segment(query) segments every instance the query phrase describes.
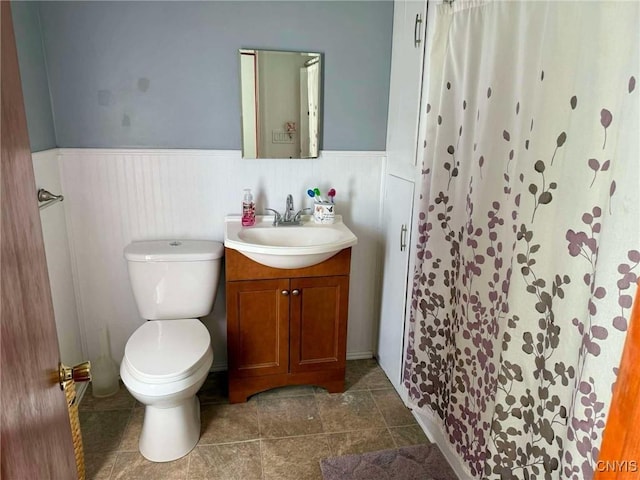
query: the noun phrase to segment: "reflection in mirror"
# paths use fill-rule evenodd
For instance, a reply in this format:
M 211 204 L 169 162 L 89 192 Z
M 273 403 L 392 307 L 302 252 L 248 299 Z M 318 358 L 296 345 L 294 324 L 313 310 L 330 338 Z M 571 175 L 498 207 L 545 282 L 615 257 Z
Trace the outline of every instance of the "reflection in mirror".
M 243 158 L 317 158 L 319 149 L 321 64 L 320 53 L 307 53 L 240 49 L 242 123 L 242 146 Z

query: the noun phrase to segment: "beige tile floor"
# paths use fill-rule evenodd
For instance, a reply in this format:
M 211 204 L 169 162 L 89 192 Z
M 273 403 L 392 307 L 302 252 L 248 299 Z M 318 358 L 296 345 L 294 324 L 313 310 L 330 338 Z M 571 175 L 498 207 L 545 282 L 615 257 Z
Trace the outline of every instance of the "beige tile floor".
M 136 449 L 143 418 L 143 408 L 131 397 L 123 386 L 116 396 L 103 399 L 93 398 L 89 389 L 80 405 L 80 420 L 84 443 L 87 478 L 99 480 L 254 480 L 321 480 L 319 461 L 325 457 L 386 449 L 428 442 L 410 412 L 404 405 L 375 360 L 355 360 L 347 363 L 346 390 L 343 394 L 329 394 L 323 389 L 309 386 L 289 387 L 269 391 L 254 396 L 246 403 L 229 405 L 226 395 L 226 376 L 222 373 L 211 373 L 198 395 L 201 403 L 202 432 L 200 442 L 190 454 L 174 462 L 152 463 L 143 458 Z

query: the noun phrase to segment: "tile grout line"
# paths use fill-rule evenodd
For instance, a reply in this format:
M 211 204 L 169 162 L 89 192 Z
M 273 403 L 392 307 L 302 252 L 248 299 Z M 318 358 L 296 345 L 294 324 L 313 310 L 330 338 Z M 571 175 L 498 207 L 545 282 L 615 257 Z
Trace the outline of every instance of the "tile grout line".
M 388 429 L 395 428 L 408 427 L 416 425 L 417 424 L 414 420 L 414 422 L 405 424 L 397 425 L 388 425 Z M 377 388 L 375 389 L 371 389 L 370 392 L 379 391 L 392 391 L 393 393 L 397 395 L 397 392 L 392 388 L 389 389 L 385 388 Z M 414 411 L 413 410 L 405 406 L 402 407 L 405 408 L 410 412 Z M 379 408 L 375 399 L 375 398 L 372 393 L 372 397 L 374 398 L 374 402 L 378 408 Z M 383 417 L 386 424 L 386 419 L 383 414 Z
M 327 458 L 333 457 L 337 455 L 335 455 L 331 446 L 331 443 L 328 438 L 328 434 L 324 432 L 323 437 L 323 439 L 325 442 L 328 448 L 329 453 L 329 457 L 324 457 Z M 321 461 L 324 459 L 320 459 L 317 464 L 319 471 L 320 469 L 320 474 L 323 479 L 324 479 L 324 475 L 322 474 Z
M 314 389 L 314 393 L 313 396 L 314 402 L 320 423 L 321 427 L 321 431 L 325 438 L 326 440 L 327 438 L 328 432 L 325 431 L 325 427 L 323 419 L 318 402 L 318 400 Z M 333 450 L 330 443 L 328 441 L 329 450 L 331 455 L 333 455 Z
M 245 442 L 258 440 L 260 457 L 261 479 L 264 479 L 264 467 L 263 462 L 264 462 L 262 446 L 262 425 L 260 419 L 261 418 L 259 404 L 259 392 L 255 397 L 255 406 L 256 418 L 258 425 L 258 434 L 257 438 L 245 440 Z
M 383 429 L 386 428 L 386 423 L 384 427 L 374 427 L 357 429 L 343 430 L 332 432 L 325 432 L 309 433 L 297 435 L 293 435 L 278 437 L 267 437 L 263 438 L 259 437 L 227 442 L 213 443 L 199 443 L 197 447 L 207 447 L 239 444 L 262 440 L 273 440 L 292 439 L 313 436 L 324 436 L 336 434 L 354 433 L 358 432 Z M 392 429 L 397 427 L 388 427 Z M 126 451 L 121 452 L 126 454 Z
M 114 473 L 115 468 L 120 452 L 116 452 L 115 456 L 114 461 L 109 472 L 108 479 L 111 480 Z
M 125 434 L 129 425 L 133 419 L 137 401 L 134 400 L 133 405 L 130 409 L 129 417 L 126 424 L 119 441 L 117 449 L 114 453 L 115 453 L 115 458 L 108 478 L 111 479 L 115 473 L 115 468 L 117 463 L 120 456 L 123 452 L 120 448 L 124 439 Z
M 261 474 L 260 479 L 264 480 L 265 476 L 264 467 L 264 461 L 262 445 L 262 438 L 259 438 L 258 441 L 259 445 L 260 463 L 261 470 Z
M 402 447 L 398 444 L 398 440 L 394 436 L 391 431 L 393 429 L 407 428 L 412 427 L 416 425 L 416 423 L 414 423 L 403 425 L 399 425 L 389 426 L 386 419 L 383 414 L 383 418 L 387 427 L 387 429 L 397 449 Z M 371 391 L 388 390 L 380 388 L 380 389 L 371 390 Z M 379 410 L 379 408 L 376 401 L 374 396 L 374 402 Z M 411 411 L 413 410 L 408 408 L 408 407 L 404 407 Z M 395 389 L 391 389 L 394 393 L 395 393 Z M 405 444 L 401 446 L 406 446 Z M 428 442 L 429 444 L 432 442 Z
M 259 396 L 255 399 L 256 411 L 256 417 L 258 425 L 258 438 L 262 440 L 262 425 L 260 420 L 261 416 L 260 410 L 260 400 Z
M 260 398 L 258 397 L 256 400 L 256 414 L 258 425 L 258 437 L 260 457 L 261 479 L 264 479 L 264 461 L 262 439 L 263 441 L 262 434 L 262 428 L 260 420 L 260 413 L 259 402 Z
M 371 390 L 369 390 L 369 394 L 370 394 L 373 401 L 375 407 L 378 411 L 382 417 L 386 429 L 394 445 L 395 449 L 399 448 L 395 438 L 394 437 L 391 432 L 389 425 L 376 400 Z
M 134 417 L 135 409 L 135 404 L 134 402 L 134 407 L 131 409 L 127 423 L 126 423 L 120 438 L 117 449 L 118 455 L 121 451 L 122 452 L 126 450 L 122 450 L 122 444 L 125 438 L 125 434 L 126 434 L 129 426 L 132 422 Z
M 197 447 L 197 443 L 196 446 L 188 453 L 187 457 L 187 474 L 185 480 L 189 480 L 190 476 L 190 468 L 192 453 Z

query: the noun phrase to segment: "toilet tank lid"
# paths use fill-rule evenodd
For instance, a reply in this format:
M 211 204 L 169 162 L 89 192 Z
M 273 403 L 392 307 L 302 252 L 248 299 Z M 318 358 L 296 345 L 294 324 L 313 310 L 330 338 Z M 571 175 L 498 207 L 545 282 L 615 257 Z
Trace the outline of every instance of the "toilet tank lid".
M 124 256 L 128 261 L 141 262 L 185 262 L 194 261 L 213 260 L 221 258 L 224 253 L 224 247 L 221 242 L 206 240 L 163 240 L 141 241 L 132 242 L 124 248 Z

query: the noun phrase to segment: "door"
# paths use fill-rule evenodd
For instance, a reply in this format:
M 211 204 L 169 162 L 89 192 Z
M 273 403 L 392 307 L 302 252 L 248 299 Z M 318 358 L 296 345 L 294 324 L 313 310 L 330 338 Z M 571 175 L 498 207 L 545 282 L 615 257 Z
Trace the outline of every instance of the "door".
M 345 276 L 329 276 L 291 279 L 291 288 L 290 326 L 291 332 L 290 357 L 290 372 L 295 373 L 345 367 L 348 308 L 348 298 L 349 278 Z
M 289 279 L 276 279 L 272 280 L 259 280 L 227 282 L 227 332 L 229 371 L 230 378 L 250 377 L 288 373 L 289 359 Z
M 0 476 L 7 479 L 70 479 L 77 478 L 73 444 L 65 394 L 60 388 L 57 377 L 59 352 L 36 193 L 9 2 L 3 0 L 0 4 L 1 26 L 1 170 L 0 194 L 2 207 L 0 232 L 1 260 L 1 336 L 0 345 L 1 419 Z
M 381 316 L 378 345 L 378 362 L 396 389 L 400 391 L 405 319 L 406 307 L 410 233 L 412 216 L 414 189 L 414 183 L 393 176 L 387 175 L 383 212 L 383 223 L 385 230 L 385 249 L 381 309 Z
M 608 416 L 599 457 L 595 466 L 595 480 L 628 480 L 637 479 L 640 475 L 640 431 L 638 427 L 640 420 L 640 404 L 638 400 L 640 393 L 640 376 L 637 370 L 640 359 L 640 282 L 639 282 L 631 315 L 618 375 Z

